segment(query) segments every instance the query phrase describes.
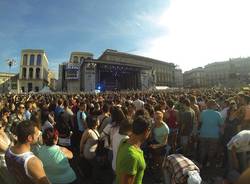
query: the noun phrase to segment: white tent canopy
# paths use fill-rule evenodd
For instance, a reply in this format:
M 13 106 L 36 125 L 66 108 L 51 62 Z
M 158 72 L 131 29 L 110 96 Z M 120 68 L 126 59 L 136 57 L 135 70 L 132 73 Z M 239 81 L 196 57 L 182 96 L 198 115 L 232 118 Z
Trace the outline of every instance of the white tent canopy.
M 167 86 L 155 86 L 156 90 L 165 90 L 170 88 Z
M 51 93 L 52 92 L 48 86 L 44 86 L 39 92 L 40 93 Z

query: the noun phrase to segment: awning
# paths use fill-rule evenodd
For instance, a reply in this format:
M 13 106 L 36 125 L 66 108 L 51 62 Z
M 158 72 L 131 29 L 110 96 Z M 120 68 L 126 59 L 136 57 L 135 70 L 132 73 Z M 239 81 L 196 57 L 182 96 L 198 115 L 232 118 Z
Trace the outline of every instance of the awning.
M 167 86 L 156 86 L 156 88 L 155 86 L 156 90 L 165 90 L 170 88 Z

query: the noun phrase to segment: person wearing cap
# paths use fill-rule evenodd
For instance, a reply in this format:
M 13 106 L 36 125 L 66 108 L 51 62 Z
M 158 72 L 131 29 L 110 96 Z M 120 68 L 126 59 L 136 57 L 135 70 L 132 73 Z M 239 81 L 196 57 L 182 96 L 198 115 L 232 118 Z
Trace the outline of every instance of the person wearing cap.
M 230 165 L 232 169 L 236 170 L 240 173 L 250 166 L 250 130 L 243 130 L 236 135 L 228 142 L 227 147 L 229 151 Z
M 164 184 L 185 184 L 183 183 L 192 184 L 200 184 L 202 180 L 200 176 L 200 171 L 198 167 L 196 166 L 194 162 L 193 162 L 189 159 L 185 157 L 181 154 L 174 154 L 167 156 L 164 160 L 162 166 L 164 173 Z
M 206 156 L 208 157 L 208 161 L 207 164 L 216 164 L 214 163 L 215 161 L 214 156 L 217 156 L 218 143 L 220 132 L 220 130 L 223 124 L 223 119 L 220 113 L 219 112 L 214 110 L 217 106 L 217 103 L 213 100 L 208 100 L 207 105 L 208 109 L 202 111 L 200 118 L 201 123 L 200 134 L 200 149 L 201 153 L 200 154 L 201 156 L 200 161 L 201 159 L 201 164 L 204 165 L 206 160 Z

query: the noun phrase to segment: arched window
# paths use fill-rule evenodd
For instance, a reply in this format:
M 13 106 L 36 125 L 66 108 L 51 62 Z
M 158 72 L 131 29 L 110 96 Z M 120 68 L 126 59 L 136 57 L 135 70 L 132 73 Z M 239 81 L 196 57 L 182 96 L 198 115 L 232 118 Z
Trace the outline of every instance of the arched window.
M 27 54 L 24 54 L 23 57 L 23 65 L 27 65 Z
M 26 78 L 27 69 L 25 68 L 23 68 L 22 71 L 22 78 Z
M 41 64 L 41 55 L 39 53 L 37 56 L 37 65 L 40 66 Z
M 30 65 L 34 65 L 34 55 L 32 55 L 34 54 L 30 55 Z
M 80 62 L 84 62 L 84 57 L 81 57 L 80 60 Z
M 29 78 L 32 79 L 33 77 L 33 68 L 29 68 Z
M 78 63 L 78 57 L 76 56 L 74 56 L 73 61 L 73 63 Z
M 36 79 L 40 79 L 40 68 L 36 68 Z

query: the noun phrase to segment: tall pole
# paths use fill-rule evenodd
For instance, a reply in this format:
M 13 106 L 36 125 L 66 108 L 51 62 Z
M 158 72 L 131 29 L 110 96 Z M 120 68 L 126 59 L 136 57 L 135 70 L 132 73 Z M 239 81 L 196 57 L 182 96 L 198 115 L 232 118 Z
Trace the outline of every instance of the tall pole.
M 8 89 L 10 93 L 12 88 L 11 83 L 11 67 L 15 65 L 16 63 L 17 62 L 13 59 L 7 59 L 6 61 L 9 67 L 9 76 L 10 74 L 9 82 L 9 86 Z

